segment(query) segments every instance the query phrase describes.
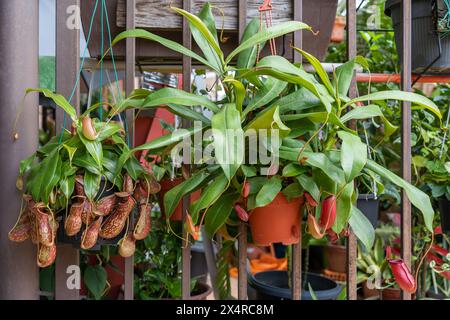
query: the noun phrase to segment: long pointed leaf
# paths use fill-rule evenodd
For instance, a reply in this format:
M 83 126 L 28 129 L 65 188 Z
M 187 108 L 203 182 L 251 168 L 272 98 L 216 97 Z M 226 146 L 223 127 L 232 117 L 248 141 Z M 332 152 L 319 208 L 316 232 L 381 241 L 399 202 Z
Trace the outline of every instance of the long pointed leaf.
M 221 63 L 223 61 L 223 54 L 218 43 L 206 25 L 202 22 L 200 18 L 182 9 L 174 7 L 171 7 L 171 9 L 186 18 L 192 26 L 193 26 L 197 29 L 212 48 L 219 58 Z
M 364 167 L 367 161 L 367 147 L 361 140 L 359 136 L 343 131 L 339 131 L 338 135 L 342 142 L 340 157 L 341 159 L 341 165 L 344 171 L 346 178 L 346 182 L 351 182 L 358 175 Z
M 240 116 L 239 112 L 234 104 L 226 104 L 221 111 L 213 116 L 211 122 L 213 131 L 215 156 L 218 163 L 219 163 L 228 179 L 231 180 L 242 163 L 244 158 L 243 141 L 243 131 L 241 127 Z
M 353 231 L 357 237 L 365 246 L 366 250 L 370 251 L 373 245 L 375 238 L 375 231 L 370 221 L 364 215 L 356 206 L 352 206 L 352 210 L 351 215 L 349 220 L 349 224 Z
M 178 43 L 164 38 L 145 30 L 139 29 L 128 30 L 123 32 L 116 36 L 112 42 L 111 47 L 115 45 L 118 42 L 124 39 L 129 38 L 140 38 L 157 42 L 166 47 L 174 51 L 178 52 L 182 54 L 190 57 L 200 62 L 204 65 L 209 67 L 217 72 L 220 72 L 220 70 L 216 70 L 214 66 L 210 64 L 207 60 L 190 50 Z
M 366 164 L 366 168 L 372 171 L 387 180 L 402 188 L 406 193 L 408 197 L 412 204 L 416 207 L 422 212 L 425 224 L 427 228 L 430 232 L 433 232 L 433 227 L 434 211 L 430 199 L 424 192 L 417 188 L 382 166 L 371 160 L 368 160 Z
M 243 115 L 245 116 L 250 112 L 254 110 L 262 107 L 268 104 L 273 100 L 279 96 L 282 91 L 286 88 L 287 84 L 286 82 L 273 78 L 268 78 L 264 85 L 263 89 L 259 90 L 258 91 L 255 96 L 251 99 L 249 103 L 245 109 Z
M 429 99 L 421 95 L 415 93 L 396 90 L 390 90 L 388 91 L 381 91 L 373 93 L 353 99 L 347 103 L 344 107 L 348 106 L 357 102 L 369 101 L 386 100 L 393 100 L 408 101 L 412 103 L 416 104 L 430 111 L 436 115 L 440 119 L 442 119 L 442 115 L 439 109 L 435 103 Z
M 156 91 L 146 97 L 140 108 L 144 109 L 147 108 L 158 107 L 162 105 L 167 105 L 172 104 L 191 107 L 194 106 L 203 106 L 214 112 L 218 112 L 220 110 L 215 103 L 211 101 L 207 98 L 203 96 L 186 92 L 182 90 L 167 87 Z

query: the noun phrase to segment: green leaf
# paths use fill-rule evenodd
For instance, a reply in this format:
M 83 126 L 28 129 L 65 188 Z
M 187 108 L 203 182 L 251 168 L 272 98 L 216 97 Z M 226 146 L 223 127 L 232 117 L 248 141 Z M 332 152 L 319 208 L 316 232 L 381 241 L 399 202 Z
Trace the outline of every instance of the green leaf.
M 320 191 L 317 185 L 312 177 L 302 174 L 296 177 L 296 178 L 299 183 L 303 189 L 307 191 L 313 198 L 316 202 L 320 203 Z
M 20 161 L 19 168 L 19 175 L 21 176 L 25 174 L 30 168 L 36 157 L 36 155 L 34 152 L 32 155 Z
M 214 112 L 218 112 L 220 110 L 215 104 L 215 103 L 203 96 L 186 92 L 182 90 L 167 87 L 156 91 L 151 94 L 145 99 L 140 108 L 144 109 L 146 108 L 161 107 L 161 105 L 177 105 L 190 107 L 195 106 L 203 106 Z
M 93 200 L 94 200 L 99 190 L 101 177 L 102 176 L 96 175 L 88 171 L 86 171 L 84 175 L 84 185 L 85 193 L 88 199 L 92 201 Z
M 433 232 L 433 227 L 434 211 L 431 204 L 430 198 L 423 192 L 419 189 L 407 182 L 390 171 L 382 166 L 371 160 L 368 160 L 366 164 L 366 168 L 372 171 L 387 180 L 402 188 L 406 193 L 408 198 L 414 206 L 418 208 L 422 212 L 425 224 L 425 225 L 430 232 Z
M 51 191 L 56 185 L 60 177 L 58 175 L 58 167 L 61 168 L 61 161 L 58 150 L 55 150 L 43 159 L 39 165 L 35 167 L 37 171 L 34 173 L 31 185 L 31 195 L 35 201 L 41 201 L 48 205 L 49 200 L 49 196 Z
M 216 160 L 222 168 L 227 178 L 231 180 L 242 163 L 244 159 L 243 140 L 244 135 L 241 126 L 239 112 L 234 104 L 226 104 L 219 113 L 215 114 L 212 118 L 212 125 L 214 142 L 213 142 Z
M 65 144 L 63 144 L 63 147 L 67 150 L 69 157 L 70 164 L 72 162 L 74 155 L 77 150 L 77 148 L 71 147 Z
M 336 205 L 336 210 L 337 214 L 336 216 L 336 220 L 332 228 L 338 235 L 344 229 L 348 222 L 351 215 L 352 205 L 352 197 L 354 190 L 354 184 L 355 183 L 351 182 L 346 185 L 337 198 Z
M 71 117 L 72 121 L 76 123 L 78 120 L 75 108 L 67 101 L 65 97 L 59 94 L 54 93 L 51 91 L 47 89 L 43 88 L 27 88 L 26 91 L 25 95 L 27 95 L 31 92 L 39 92 L 41 93 L 46 97 L 54 101 L 56 105 L 60 107 Z
M 256 168 L 255 168 L 252 166 L 242 165 L 241 167 L 243 174 L 247 177 L 253 177 L 257 175 L 257 173 Z
M 136 181 L 141 175 L 145 174 L 145 172 L 139 161 L 133 156 L 131 157 L 130 157 L 126 163 L 125 162 L 124 168 L 133 180 Z
M 223 70 L 223 54 L 220 49 L 221 58 L 217 53 L 210 43 L 207 37 L 205 37 L 202 31 L 205 27 L 212 36 L 215 44 L 218 48 L 218 43 L 217 32 L 215 24 L 215 20 L 211 10 L 211 5 L 207 2 L 199 13 L 198 18 L 202 24 L 202 29 L 200 29 L 193 22 L 189 22 L 191 32 L 194 39 L 198 46 L 202 51 L 207 60 L 213 65 L 214 65 L 216 70 Z M 197 24 L 200 22 L 196 20 Z
M 85 145 L 86 149 L 91 156 L 99 167 L 101 168 L 102 167 L 103 157 L 103 148 L 101 142 L 97 140 L 88 140 L 83 137 L 82 138 L 81 128 L 79 128 L 80 133 L 79 131 L 80 138 L 84 145 Z
M 207 187 L 203 189 L 200 197 L 195 203 L 191 204 L 190 209 L 190 214 L 195 224 L 198 219 L 198 215 L 201 210 L 209 208 L 213 204 L 217 201 L 230 184 L 226 176 L 221 174 L 221 175 L 213 180 Z M 210 214 L 209 210 L 207 214 Z
M 60 185 L 60 189 L 67 201 L 72 195 L 74 190 L 75 180 L 75 175 L 71 175 L 62 179 L 59 184 Z
M 367 218 L 356 206 L 352 206 L 352 210 L 351 215 L 349 220 L 349 224 L 356 236 L 365 246 L 366 250 L 370 251 L 373 245 L 375 238 L 375 231 L 371 223 Z
M 274 99 L 278 97 L 282 91 L 286 88 L 287 84 L 286 82 L 282 81 L 269 77 L 264 84 L 264 87 L 256 93 L 256 94 L 250 101 L 243 113 L 245 117 L 249 112 L 267 105 Z
M 294 47 L 294 50 L 301 53 L 308 61 L 313 67 L 317 73 L 322 82 L 328 90 L 328 91 L 331 95 L 336 96 L 336 94 L 327 73 L 318 59 L 313 56 L 305 51 L 302 50 L 298 48 Z
M 189 179 L 184 181 L 167 192 L 164 196 L 164 209 L 167 219 L 169 219 L 175 209 L 178 205 L 181 199 L 186 195 L 196 190 L 196 189 L 209 175 L 203 171 L 196 174 L 192 175 Z
M 360 140 L 359 136 L 348 133 L 344 131 L 338 131 L 338 136 L 342 141 L 340 157 L 341 165 L 344 171 L 347 182 L 351 182 L 355 177 L 359 175 L 361 171 L 364 167 L 367 161 L 367 146 Z
M 294 182 L 290 184 L 287 187 L 282 190 L 283 195 L 287 198 L 288 201 L 290 201 L 295 198 L 299 197 L 303 192 L 303 188 L 300 186 L 298 182 Z
M 384 124 L 384 134 L 386 138 L 390 136 L 399 128 L 388 121 L 381 110 L 377 105 L 370 104 L 370 105 L 355 108 L 343 115 L 340 120 L 344 123 L 350 120 L 355 120 L 366 119 L 378 116 L 381 117 Z
M 239 112 L 242 113 L 242 106 L 245 98 L 245 94 L 246 94 L 245 88 L 241 82 L 235 79 L 231 78 L 226 78 L 222 81 L 226 83 L 231 83 L 234 89 L 236 106 Z
M 179 116 L 185 119 L 196 121 L 200 121 L 204 123 L 206 125 L 210 125 L 210 120 L 203 115 L 203 114 L 196 111 L 188 107 L 176 105 L 174 104 L 170 104 L 165 107 L 174 114 Z
M 304 151 L 301 156 L 306 158 L 305 163 L 306 164 L 312 167 L 315 167 L 320 169 L 330 178 L 338 183 L 344 182 L 344 175 L 343 171 L 334 165 L 328 158 L 325 154 L 321 153 L 316 153 Z
M 273 176 L 272 178 L 268 179 L 256 196 L 256 207 L 263 207 L 271 203 L 275 198 L 282 188 L 282 182 L 279 176 Z
M 258 113 L 254 119 L 244 128 L 245 132 L 249 130 L 253 129 L 257 131 L 263 129 L 269 130 L 267 135 L 271 135 L 270 129 L 278 130 L 279 138 L 283 138 L 287 136 L 290 132 L 290 128 L 288 127 L 281 121 L 279 113 L 279 107 L 275 105 L 275 106 L 269 108 Z
M 286 121 L 293 121 L 302 119 L 306 118 L 307 119 L 314 123 L 322 123 L 329 122 L 348 132 L 355 133 L 356 132 L 346 127 L 336 115 L 335 113 L 321 112 L 313 112 L 309 113 L 290 114 L 281 116 L 281 120 Z
M 106 122 L 100 122 L 102 123 L 97 123 L 95 127 L 98 133 L 98 136 L 96 140 L 101 141 L 102 141 L 120 131 L 123 130 L 122 124 L 111 122 L 104 123 Z
M 253 47 L 270 39 L 279 37 L 285 34 L 293 32 L 299 30 L 305 29 L 312 30 L 309 26 L 301 22 L 293 21 L 287 21 L 279 24 L 268 28 L 262 31 L 257 33 L 244 41 L 227 56 L 225 63 L 228 64 L 236 55 L 245 50 Z
M 206 2 L 203 6 L 201 11 L 198 14 L 198 16 L 213 36 L 216 42 L 218 43 L 218 41 L 216 25 L 215 19 L 211 9 L 212 7 L 210 3 Z
M 331 105 L 330 101 L 333 99 L 323 87 L 315 80 L 313 76 L 307 73 L 303 70 L 297 67 L 281 56 L 267 56 L 258 63 L 257 67 L 247 72 L 242 74 L 242 77 L 246 77 L 260 75 L 268 75 L 283 81 L 300 85 L 311 91 L 314 95 L 320 99 L 327 112 L 331 112 Z
M 186 48 L 182 45 L 174 41 L 169 40 L 164 38 L 145 30 L 139 29 L 133 29 L 122 32 L 114 38 L 112 42 L 111 47 L 121 40 L 128 38 L 140 38 L 157 42 L 166 47 L 181 54 L 192 58 L 198 61 L 204 65 L 219 73 L 220 73 L 220 70 L 216 70 L 214 65 L 210 64 L 207 60 L 190 50 Z
M 379 116 L 383 116 L 383 114 L 381 110 L 378 105 L 370 104 L 371 105 L 357 107 L 351 110 L 341 117 L 341 121 L 344 123 L 350 120 L 355 120 L 366 119 Z
M 178 129 L 171 133 L 157 138 L 151 141 L 134 148 L 124 155 L 128 158 L 132 154 L 137 151 L 146 150 L 155 150 L 164 147 L 168 146 L 181 141 L 186 138 L 187 138 L 196 133 L 200 132 L 204 128 L 195 126 L 194 128 L 184 129 Z
M 347 96 L 352 80 L 354 76 L 356 65 L 360 65 L 367 69 L 368 69 L 368 62 L 364 57 L 358 56 L 353 59 L 336 68 L 335 75 L 336 73 L 336 78 L 338 85 L 337 84 L 339 96 Z
M 306 168 L 297 163 L 289 163 L 283 168 L 282 175 L 284 177 L 293 177 L 302 174 L 306 172 Z
M 287 112 L 293 111 L 297 111 L 297 112 L 317 106 L 321 104 L 321 101 L 310 91 L 302 87 L 285 96 L 284 96 L 275 102 L 280 108 L 280 113 L 283 114 Z
M 72 162 L 73 164 L 74 165 L 78 167 L 83 168 L 92 173 L 97 175 L 101 175 L 101 170 L 99 166 L 97 164 L 92 157 L 85 152 L 81 153 L 77 153 L 74 158 Z
M 235 193 L 232 193 L 221 196 L 209 209 L 205 217 L 205 230 L 208 237 L 212 238 L 217 231 L 224 225 L 228 218 L 236 201 L 239 197 L 239 194 Z
M 436 115 L 440 119 L 442 119 L 442 115 L 435 103 L 429 99 L 424 96 L 415 93 L 396 90 L 391 90 L 387 91 L 382 91 L 376 92 L 363 96 L 353 99 L 347 103 L 344 107 L 354 104 L 358 102 L 368 101 L 391 100 L 409 101 L 410 102 L 418 105 L 428 110 Z
M 95 266 L 88 265 L 84 272 L 84 282 L 89 291 L 90 291 L 96 300 L 100 300 L 101 299 L 106 288 L 107 280 L 107 273 L 105 269 L 100 265 L 93 265 Z
M 248 69 L 254 66 L 256 61 L 258 47 L 259 46 L 255 45 L 243 51 L 238 55 L 237 63 L 236 65 L 238 69 Z M 259 33 L 260 29 L 260 24 L 259 19 L 253 18 L 247 25 L 242 36 L 241 43 L 247 40 L 258 33 Z M 260 51 L 264 47 L 264 43 L 259 43 Z M 265 28 L 264 23 L 262 28 Z
M 202 22 L 200 18 L 182 9 L 174 7 L 171 7 L 172 10 L 185 17 L 189 22 L 191 26 L 191 31 L 194 35 L 197 29 L 199 33 L 198 38 L 204 38 L 207 42 L 218 56 L 222 65 L 223 65 L 223 54 L 218 43 L 206 25 Z M 203 52 L 203 48 L 202 49 Z

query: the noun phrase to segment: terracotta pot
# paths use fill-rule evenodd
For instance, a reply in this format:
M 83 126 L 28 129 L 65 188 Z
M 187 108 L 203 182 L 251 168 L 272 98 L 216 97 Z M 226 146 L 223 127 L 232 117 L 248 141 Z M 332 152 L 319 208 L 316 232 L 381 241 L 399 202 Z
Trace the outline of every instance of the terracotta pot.
M 331 37 L 331 41 L 335 43 L 339 43 L 343 41 L 344 39 L 346 22 L 345 17 L 341 16 L 337 16 L 335 19 Z
M 346 273 L 346 246 L 329 244 L 324 248 L 325 259 L 325 263 L 328 269 L 335 272 L 342 273 Z
M 297 198 L 289 202 L 283 194 L 279 193 L 271 203 L 264 207 L 260 207 L 252 210 L 250 214 L 249 220 L 253 241 L 256 245 L 267 246 L 273 243 L 282 243 L 286 245 L 298 243 L 300 238 L 300 210 L 303 204 L 303 198 Z
M 168 179 L 169 178 L 160 180 L 161 189 L 158 194 L 158 198 L 161 210 L 163 216 L 165 216 L 164 207 L 163 203 L 164 195 L 170 190 L 176 186 L 183 182 L 183 178 L 179 177 L 172 180 Z M 170 218 L 171 221 L 182 221 L 182 199 L 179 203 L 172 214 Z M 194 192 L 190 195 L 190 199 L 191 203 L 199 199 L 201 194 L 200 190 Z
M 381 300 L 401 300 L 401 290 L 398 288 L 388 287 L 390 288 L 388 288 L 381 290 Z
M 368 288 L 367 283 L 367 281 L 364 281 L 362 284 L 362 289 L 363 297 L 367 299 L 368 298 L 375 297 L 379 297 L 380 293 L 379 290 L 375 289 L 372 289 Z

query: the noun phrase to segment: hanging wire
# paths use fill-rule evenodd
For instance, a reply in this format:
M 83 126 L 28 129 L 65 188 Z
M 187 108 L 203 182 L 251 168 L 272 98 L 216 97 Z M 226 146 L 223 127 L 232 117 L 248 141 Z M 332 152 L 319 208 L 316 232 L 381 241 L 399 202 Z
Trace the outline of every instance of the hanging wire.
M 119 97 L 119 101 L 122 100 L 122 93 L 119 86 L 119 81 L 116 64 L 115 61 L 114 54 L 112 46 L 112 41 L 110 25 L 109 21 L 108 12 L 106 5 L 105 0 L 102 0 L 102 5 L 105 11 L 106 21 L 107 30 L 108 34 L 109 47 L 111 52 L 111 60 L 113 65 L 113 69 Z M 130 137 L 129 133 L 127 120 L 126 117 L 126 113 L 124 113 L 123 121 L 126 134 L 127 144 L 129 146 L 131 145 L 130 141 Z M 122 119 L 120 114 L 119 113 L 119 118 L 122 123 Z
M 100 20 L 101 28 L 101 47 L 100 52 L 101 50 L 101 55 L 103 58 L 104 50 L 104 19 L 105 5 L 104 0 L 102 0 L 101 16 Z M 99 93 L 99 102 L 102 103 L 103 101 L 103 71 L 104 73 L 103 59 L 101 59 L 100 64 L 100 72 Z M 103 105 L 100 105 L 99 112 L 99 116 L 101 122 L 103 119 Z
M 96 0 L 92 16 L 91 17 L 88 34 L 86 41 L 86 45 L 84 50 L 82 59 L 77 77 L 70 96 L 68 102 L 71 103 L 71 99 L 72 100 L 78 86 L 81 75 L 84 65 L 87 52 L 88 45 L 90 41 L 93 25 L 94 20 L 98 5 L 99 1 L 100 0 Z M 63 143 L 62 142 L 63 134 L 67 124 L 67 117 L 66 112 L 64 112 L 63 119 L 63 125 L 61 130 L 61 134 L 59 140 L 59 144 Z

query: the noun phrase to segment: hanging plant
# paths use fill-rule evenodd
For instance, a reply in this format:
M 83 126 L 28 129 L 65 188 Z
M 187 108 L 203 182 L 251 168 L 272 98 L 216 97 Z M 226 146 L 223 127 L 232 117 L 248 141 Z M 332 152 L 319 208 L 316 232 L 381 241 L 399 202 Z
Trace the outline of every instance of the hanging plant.
M 21 161 L 16 186 L 23 194 L 23 204 L 17 223 L 9 233 L 9 240 L 21 243 L 31 237 L 32 242 L 38 246 L 37 264 L 42 268 L 53 263 L 56 257 L 57 229 L 63 229 L 67 237 L 76 237 L 79 247 L 88 250 L 105 239 L 120 238 L 114 242 L 128 243 L 145 238 L 150 229 L 150 197 L 159 191 L 160 187 L 152 173 L 143 168 L 133 155 L 119 166 L 121 156 L 130 150 L 125 140 L 126 133 L 121 123 L 109 117 L 103 120 L 90 118 L 89 113 L 99 107 L 102 107 L 108 103 L 98 103 L 78 117 L 75 109 L 63 96 L 53 93 L 46 89 L 28 89 L 26 93 L 39 92 L 51 99 L 71 117 L 72 127 L 70 131 L 65 129 L 27 158 Z M 120 105 L 132 103 L 136 96 L 121 100 Z M 128 245 L 127 257 L 133 248 Z M 141 210 L 134 210 L 137 204 Z M 14 137 L 20 138 L 17 132 Z

